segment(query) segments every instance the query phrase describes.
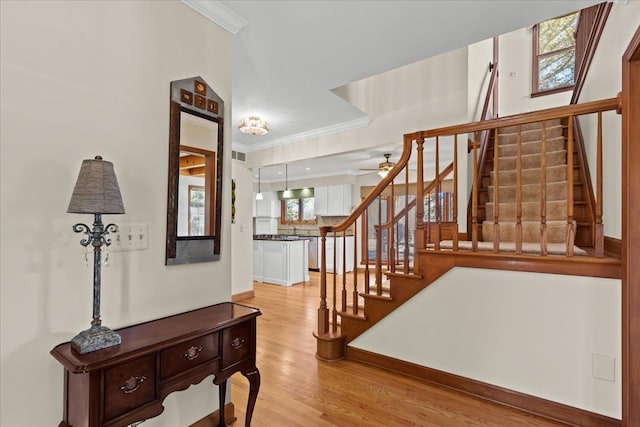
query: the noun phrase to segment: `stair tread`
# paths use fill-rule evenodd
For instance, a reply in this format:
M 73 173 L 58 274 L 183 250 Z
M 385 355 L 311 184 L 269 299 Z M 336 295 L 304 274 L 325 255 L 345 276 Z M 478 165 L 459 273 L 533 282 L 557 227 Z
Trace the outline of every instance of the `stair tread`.
M 521 157 L 522 159 L 527 158 L 539 156 L 541 156 L 542 152 L 538 153 L 522 154 Z M 550 155 L 560 153 L 567 152 L 565 151 L 567 150 L 563 149 L 562 150 L 548 151 L 546 153 L 547 157 Z M 499 160 L 515 159 L 518 157 L 516 156 L 498 156 Z M 537 168 L 532 168 L 535 169 Z
M 364 298 L 368 298 L 384 300 L 392 301 L 394 299 L 389 295 L 380 295 L 362 292 L 358 294 Z
M 355 315 L 351 313 L 347 312 L 337 311 L 337 314 L 341 317 L 345 317 L 353 319 L 366 321 L 368 319 L 367 318 L 364 314 L 362 315 Z
M 547 220 L 546 219 L 545 224 L 549 225 L 552 224 L 567 224 L 566 218 L 565 220 Z M 508 226 L 517 224 L 517 222 L 515 221 L 499 221 L 498 224 Z M 522 224 L 541 224 L 541 220 L 535 221 L 524 221 L 524 220 L 519 223 Z M 484 223 L 482 224 L 486 223 L 490 225 L 494 223 L 492 219 L 488 219 L 482 222 Z

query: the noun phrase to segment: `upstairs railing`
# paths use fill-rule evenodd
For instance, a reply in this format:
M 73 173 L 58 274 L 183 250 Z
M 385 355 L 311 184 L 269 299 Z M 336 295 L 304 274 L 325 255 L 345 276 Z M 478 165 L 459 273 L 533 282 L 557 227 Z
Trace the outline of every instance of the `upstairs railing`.
M 574 188 L 576 173 L 574 154 L 574 121 L 581 116 L 585 138 L 594 149 L 596 209 L 593 221 L 599 241 L 591 248 L 578 248 L 581 254 L 603 257 L 603 154 L 607 141 L 603 131 L 603 114 L 619 109 L 618 97 L 604 100 L 417 132 L 404 135 L 403 152 L 396 165 L 365 198 L 349 217 L 339 225 L 321 227 L 321 254 L 320 305 L 318 311 L 318 334 L 331 336 L 338 331 L 339 316 L 359 316 L 362 293 L 383 299 L 387 295 L 383 276 L 391 274 L 421 275 L 415 259 L 422 250 L 458 251 L 504 253 L 549 256 L 548 206 L 554 205 L 564 218 L 566 233 L 563 243 L 554 245 L 552 253 L 570 257 L 575 255 Z M 487 210 L 479 201 L 480 164 L 481 134 L 492 132 L 496 138 L 502 128 L 514 136 L 515 154 L 508 160 L 514 164 L 514 183 L 509 191 L 515 204 L 514 212 L 501 212 L 501 203 L 506 191 L 500 189 L 505 160 L 500 158 L 501 148 L 497 145 L 485 161 L 492 161 L 492 177 L 497 185 L 492 186 L 491 195 L 493 210 L 481 224 L 480 208 Z M 563 131 L 561 156 L 566 156 L 561 165 L 547 168 L 547 144 L 551 144 L 544 124 L 561 122 Z M 551 172 L 562 175 L 566 184 L 566 205 L 558 208 L 556 202 L 547 200 L 547 183 Z M 539 169 L 533 180 L 540 186 L 537 201 L 525 202 L 523 188 L 526 176 L 525 155 L 528 163 L 532 157 Z M 540 240 L 532 243 L 524 238 L 524 226 L 523 203 L 539 205 L 535 228 Z M 529 130 L 533 123 L 542 123 L 540 147 L 536 153 L 523 152 Z M 458 218 L 459 206 L 471 192 L 470 229 L 460 231 L 460 222 L 466 225 L 468 218 Z M 471 153 L 460 159 L 459 142 L 473 140 Z M 515 231 L 506 233 L 507 223 L 515 223 Z M 347 251 L 353 251 L 353 262 L 347 265 Z M 359 228 L 364 231 L 373 228 L 374 233 L 358 233 Z M 473 174 L 471 181 L 466 179 L 467 171 Z M 425 159 L 425 151 L 432 153 Z M 467 189 L 467 181 L 473 184 Z

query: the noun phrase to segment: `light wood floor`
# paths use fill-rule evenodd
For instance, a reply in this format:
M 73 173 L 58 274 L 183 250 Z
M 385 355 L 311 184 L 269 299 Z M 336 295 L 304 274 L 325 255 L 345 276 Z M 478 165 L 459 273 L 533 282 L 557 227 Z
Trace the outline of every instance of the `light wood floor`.
M 316 343 L 312 333 L 315 326 L 319 295 L 318 275 L 312 273 L 311 281 L 290 287 L 285 287 L 254 282 L 255 297 L 239 303 L 260 308 L 263 314 L 257 321 L 257 365 L 261 373 L 261 386 L 252 422 L 253 427 L 326 426 L 354 427 L 361 426 L 554 426 L 560 425 L 494 404 L 351 361 L 321 362 L 315 358 Z M 232 401 L 235 405 L 237 420 L 232 427 L 243 427 L 249 385 L 245 378 L 236 373 L 231 379 Z

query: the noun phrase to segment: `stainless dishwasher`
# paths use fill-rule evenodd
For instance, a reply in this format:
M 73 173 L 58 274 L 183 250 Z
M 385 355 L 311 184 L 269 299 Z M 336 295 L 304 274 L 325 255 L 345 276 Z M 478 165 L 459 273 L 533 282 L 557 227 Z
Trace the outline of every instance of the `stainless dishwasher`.
M 309 241 L 308 246 L 308 266 L 309 270 L 319 271 L 318 260 L 318 237 L 308 237 Z

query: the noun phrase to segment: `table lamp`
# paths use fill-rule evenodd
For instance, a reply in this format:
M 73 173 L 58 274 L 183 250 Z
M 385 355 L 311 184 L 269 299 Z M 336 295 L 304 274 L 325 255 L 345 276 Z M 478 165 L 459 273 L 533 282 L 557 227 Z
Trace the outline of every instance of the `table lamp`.
M 72 226 L 75 233 L 86 233 L 86 237 L 79 242 L 83 247 L 93 246 L 94 258 L 93 291 L 93 317 L 90 328 L 81 332 L 72 339 L 71 344 L 72 350 L 82 354 L 121 344 L 121 338 L 117 333 L 102 325 L 100 314 L 101 258 L 101 249 L 103 245 L 107 246 L 111 244 L 111 240 L 105 237 L 110 233 L 118 230 L 115 224 L 102 225 L 102 214 L 124 214 L 125 212 L 117 180 L 112 163 L 104 160 L 100 156 L 83 161 L 80 170 L 67 211 L 69 213 L 94 214 L 93 228 L 81 222 Z

